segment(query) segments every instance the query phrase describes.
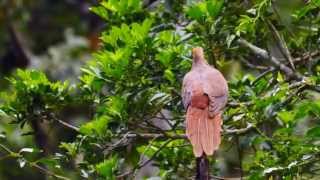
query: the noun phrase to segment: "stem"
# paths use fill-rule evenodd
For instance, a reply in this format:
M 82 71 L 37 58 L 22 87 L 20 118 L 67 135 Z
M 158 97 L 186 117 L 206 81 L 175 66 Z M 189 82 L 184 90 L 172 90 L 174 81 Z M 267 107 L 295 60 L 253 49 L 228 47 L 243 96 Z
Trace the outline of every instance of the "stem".
M 12 154 L 13 152 L 5 146 L 1 144 L 0 143 L 0 147 L 6 151 L 7 153 Z
M 69 178 L 62 176 L 56 174 L 37 164 L 32 162 L 28 163 L 30 164 L 30 166 L 35 168 L 39 170 L 45 174 L 46 174 L 53 177 L 57 179 L 70 180 Z

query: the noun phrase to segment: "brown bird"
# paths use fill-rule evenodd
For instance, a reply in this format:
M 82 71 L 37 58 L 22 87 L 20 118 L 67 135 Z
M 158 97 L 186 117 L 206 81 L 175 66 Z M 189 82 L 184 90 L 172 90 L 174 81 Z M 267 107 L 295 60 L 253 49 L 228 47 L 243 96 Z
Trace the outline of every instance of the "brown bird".
M 186 118 L 186 134 L 192 145 L 194 154 L 197 157 L 201 157 L 203 154 L 208 155 L 212 155 L 219 147 L 221 139 L 221 128 L 222 124 L 221 113 L 227 102 L 228 94 L 228 89 L 227 82 L 221 73 L 216 69 L 210 66 L 204 58 L 203 49 L 198 47 L 192 49 L 193 62 L 191 70 L 185 76 L 183 80 L 182 97 L 183 105 L 187 111 Z

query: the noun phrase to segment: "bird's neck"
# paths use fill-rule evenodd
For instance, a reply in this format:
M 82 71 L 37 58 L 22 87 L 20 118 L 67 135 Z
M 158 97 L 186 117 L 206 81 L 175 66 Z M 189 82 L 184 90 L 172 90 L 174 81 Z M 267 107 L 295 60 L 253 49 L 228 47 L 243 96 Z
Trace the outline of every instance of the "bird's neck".
M 192 68 L 193 69 L 195 69 L 207 66 L 208 64 L 205 59 L 201 58 L 197 59 L 193 59 Z

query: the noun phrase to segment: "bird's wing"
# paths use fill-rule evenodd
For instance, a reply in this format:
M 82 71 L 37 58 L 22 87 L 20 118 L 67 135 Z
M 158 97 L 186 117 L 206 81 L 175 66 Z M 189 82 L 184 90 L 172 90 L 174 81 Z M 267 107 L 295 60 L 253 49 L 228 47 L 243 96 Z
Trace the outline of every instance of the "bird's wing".
M 220 72 L 210 67 L 206 71 L 204 87 L 204 92 L 208 95 L 209 99 L 209 113 L 210 117 L 213 117 L 221 111 L 225 106 L 227 102 L 228 94 L 228 89 L 227 82 L 223 76 Z
M 192 78 L 191 80 L 192 75 L 193 74 L 189 73 L 187 74 L 186 74 L 183 80 L 182 91 L 182 100 L 184 108 L 187 109 L 191 102 L 192 92 Z

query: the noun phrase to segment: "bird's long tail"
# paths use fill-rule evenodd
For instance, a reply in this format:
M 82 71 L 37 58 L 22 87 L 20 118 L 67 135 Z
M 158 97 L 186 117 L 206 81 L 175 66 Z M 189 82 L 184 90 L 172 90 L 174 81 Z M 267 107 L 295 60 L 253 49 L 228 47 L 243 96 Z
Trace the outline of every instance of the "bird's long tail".
M 193 107 L 189 107 L 187 112 L 186 119 L 186 134 L 191 143 L 193 147 L 194 156 L 198 157 L 202 156 L 203 152 L 207 155 L 212 155 L 218 148 L 220 144 L 221 140 L 221 128 L 222 122 L 220 113 L 211 118 L 209 117 L 208 108 L 202 109 L 197 108 Z

